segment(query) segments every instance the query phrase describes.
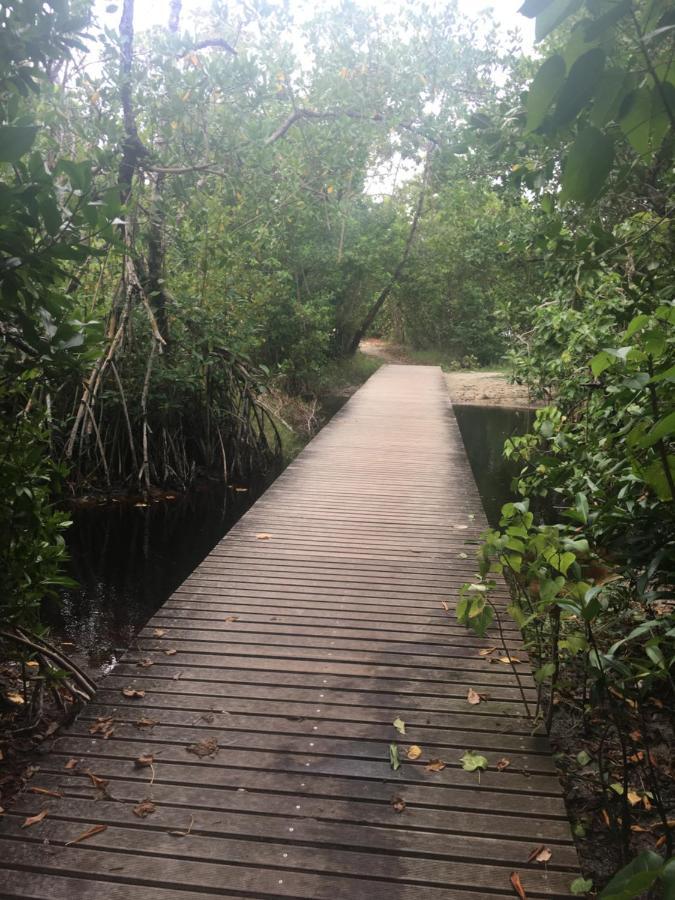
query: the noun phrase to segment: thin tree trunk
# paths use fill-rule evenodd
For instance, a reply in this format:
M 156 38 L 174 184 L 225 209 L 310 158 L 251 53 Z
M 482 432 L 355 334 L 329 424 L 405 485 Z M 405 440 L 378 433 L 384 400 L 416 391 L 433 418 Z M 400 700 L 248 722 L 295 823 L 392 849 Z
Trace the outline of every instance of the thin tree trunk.
M 182 5 L 182 0 L 171 0 L 168 26 L 169 30 L 172 34 L 176 34 L 179 30 Z
M 427 150 L 425 166 L 419 196 L 402 256 L 392 276 L 371 307 L 353 336 L 347 349 L 348 354 L 353 354 L 358 350 L 359 344 L 370 328 L 394 288 L 400 279 L 408 259 L 423 210 L 428 184 L 431 159 L 435 145 L 430 145 Z

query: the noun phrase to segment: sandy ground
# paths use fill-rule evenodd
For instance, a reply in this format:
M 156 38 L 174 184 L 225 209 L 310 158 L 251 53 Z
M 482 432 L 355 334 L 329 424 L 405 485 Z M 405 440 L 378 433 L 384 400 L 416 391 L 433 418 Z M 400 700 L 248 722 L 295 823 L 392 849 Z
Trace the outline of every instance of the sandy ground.
M 516 407 L 528 407 L 534 405 L 531 401 L 526 387 L 509 383 L 507 378 L 502 372 L 460 370 L 462 371 L 444 373 L 452 403 Z M 361 342 L 360 349 L 363 353 L 380 358 L 394 364 L 415 364 L 406 356 L 405 349 L 378 339 L 368 339 Z

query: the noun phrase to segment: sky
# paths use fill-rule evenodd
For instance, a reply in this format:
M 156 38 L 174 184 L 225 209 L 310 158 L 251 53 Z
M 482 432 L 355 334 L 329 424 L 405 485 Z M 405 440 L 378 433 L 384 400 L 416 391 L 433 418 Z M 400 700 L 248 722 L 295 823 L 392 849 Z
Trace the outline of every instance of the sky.
M 469 16 L 489 8 L 493 10 L 496 18 L 501 24 L 505 32 L 516 28 L 520 29 L 525 47 L 531 47 L 534 39 L 534 20 L 527 19 L 517 12 L 523 0 L 468 0 L 459 0 L 459 8 Z M 137 0 L 135 12 L 135 25 L 139 31 L 157 24 L 165 24 L 168 18 L 169 0 Z M 111 27 L 116 27 L 119 19 L 119 10 L 106 16 L 105 7 L 111 5 L 111 0 L 96 0 L 95 8 L 101 20 Z M 183 9 L 188 15 L 191 9 L 205 6 L 208 0 L 183 0 Z M 290 0 L 291 6 L 310 7 L 314 4 L 309 0 Z M 391 7 L 392 0 L 371 0 L 374 6 Z

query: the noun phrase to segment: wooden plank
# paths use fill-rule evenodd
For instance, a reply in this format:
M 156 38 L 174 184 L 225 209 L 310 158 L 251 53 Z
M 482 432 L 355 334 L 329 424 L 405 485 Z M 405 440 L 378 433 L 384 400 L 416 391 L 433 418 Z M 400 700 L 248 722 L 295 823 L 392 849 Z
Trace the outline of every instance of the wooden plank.
M 438 368 L 388 366 L 381 369 L 299 456 L 156 614 L 68 732 L 52 742 L 32 783 L 56 792 L 59 798 L 25 792 L 0 823 L 0 854 L 4 865 L 2 896 L 40 900 L 189 900 L 204 896 L 357 900 L 467 900 L 512 897 L 509 874 L 516 869 L 530 898 L 566 897 L 578 866 L 547 738 L 532 732 L 523 701 L 535 704 L 536 689 L 520 636 L 513 622 L 504 621 L 505 648 L 494 631 L 484 640 L 464 632 L 451 615 L 459 585 L 474 576 L 474 549 L 486 523 Z M 467 749 L 484 753 L 490 766 L 480 774 L 463 771 L 460 758 Z M 553 850 L 547 867 L 526 860 L 543 843 Z M 23 818 L 46 807 L 50 812 L 41 824 L 22 830 Z M 96 823 L 107 828 L 80 844 L 64 845 Z M 142 799 L 151 799 L 155 810 L 141 819 L 132 810 Z M 402 766 L 394 772 L 388 759 L 390 742 L 397 743 Z M 508 652 L 521 659 L 514 666 L 488 660 Z M 487 694 L 478 706 L 466 701 L 469 687 Z M 419 760 L 407 760 L 406 751 L 413 743 L 423 748 Z M 114 728 L 107 739 L 96 733 L 101 718 Z M 503 608 L 509 595 L 500 585 L 494 601 Z M 436 773 L 424 768 L 435 757 L 446 765 Z M 149 753 L 153 767 L 138 767 L 134 760 Z M 88 772 L 107 782 L 105 793 L 96 788 Z M 391 724 L 398 715 L 406 722 L 404 736 Z M 130 687 L 143 693 L 136 698 L 121 693 Z

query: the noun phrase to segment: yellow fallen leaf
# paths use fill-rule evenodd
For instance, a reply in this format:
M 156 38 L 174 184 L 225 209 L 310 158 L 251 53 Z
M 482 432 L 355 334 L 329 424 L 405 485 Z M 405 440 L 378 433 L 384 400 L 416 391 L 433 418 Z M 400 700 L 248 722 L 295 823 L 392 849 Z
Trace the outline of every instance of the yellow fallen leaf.
M 48 814 L 49 810 L 45 809 L 39 813 L 35 815 L 27 817 L 22 824 L 21 827 L 22 828 L 30 827 L 39 823 L 43 821 Z
M 25 704 L 25 700 L 23 696 L 19 693 L 15 691 L 10 691 L 5 694 L 5 699 L 9 702 L 15 705 L 21 705 Z
M 145 692 L 146 691 L 132 688 L 124 688 L 121 692 L 125 697 L 135 699 L 139 699 L 145 697 Z
M 491 647 L 489 648 L 485 648 L 480 650 L 479 652 L 479 656 L 484 657 L 488 656 L 497 651 L 498 647 Z
M 26 667 L 32 669 L 37 669 L 39 668 L 39 664 L 38 662 L 34 660 L 29 660 L 31 661 L 26 662 Z
M 155 628 L 153 631 L 153 635 L 156 637 L 163 637 L 166 633 L 164 629 L 160 628 Z
M 95 835 L 104 831 L 107 829 L 107 825 L 103 824 L 99 824 L 90 827 L 75 838 L 65 843 L 65 846 L 70 846 L 72 845 L 88 839 Z
M 641 795 L 634 790 L 629 790 L 627 794 L 627 799 L 631 806 L 634 806 L 640 803 L 642 799 Z
M 499 658 L 499 662 L 504 663 L 502 664 L 520 663 L 521 661 L 519 658 L 511 656 L 503 656 Z
M 449 610 L 449 606 L 447 602 L 448 601 L 443 600 L 442 602 L 441 600 L 441 605 L 444 610 L 444 611 L 448 612 Z
M 406 732 L 405 723 L 399 716 L 393 721 L 393 725 L 400 734 L 405 735 Z
M 272 536 L 271 534 L 267 533 L 256 533 L 255 537 L 256 537 L 257 540 L 269 540 Z
M 410 760 L 417 760 L 422 754 L 422 748 L 416 745 L 412 745 L 408 748 L 406 756 Z
M 164 649 L 164 654 L 168 656 L 176 655 L 177 651 L 175 648 L 169 648 L 165 650 Z

